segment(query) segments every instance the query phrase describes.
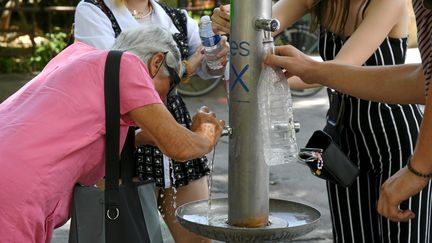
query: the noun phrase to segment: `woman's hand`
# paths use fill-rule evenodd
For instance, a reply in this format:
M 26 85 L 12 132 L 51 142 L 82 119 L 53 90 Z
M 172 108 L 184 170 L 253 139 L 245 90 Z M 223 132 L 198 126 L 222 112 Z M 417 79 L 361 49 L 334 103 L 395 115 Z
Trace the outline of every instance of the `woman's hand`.
M 415 213 L 409 209 L 402 211 L 399 206 L 402 202 L 412 196 L 415 195 L 429 183 L 429 179 L 422 178 L 416 175 L 411 172 L 405 167 L 389 178 L 385 182 L 381 187 L 379 201 L 378 199 L 377 209 L 378 213 L 387 218 L 393 221 L 403 221 L 405 222 L 415 217 Z
M 208 73 L 213 76 L 219 76 L 223 74 L 228 61 L 229 45 L 227 41 L 227 37 L 222 35 L 221 39 L 220 44 L 223 48 L 218 52 L 216 56 L 217 56 L 219 62 L 223 67 L 217 70 L 213 70 L 207 67 L 204 54 L 204 47 L 200 46 L 192 56 L 188 59 L 190 71 L 189 69 L 188 71 L 191 75 L 195 73 L 196 73 L 197 69 L 202 65 L 202 68 L 206 68 Z
M 224 127 L 224 120 L 217 120 L 215 113 L 210 111 L 208 107 L 203 106 L 192 118 L 192 125 L 191 130 L 198 134 L 207 138 L 212 144 L 214 146 L 216 145 L 220 137 Z
M 189 66 L 190 70 L 186 70 L 191 73 L 188 74 L 191 75 L 195 74 L 197 70 L 200 66 L 202 61 L 203 61 L 204 55 L 204 49 L 201 45 L 200 47 L 198 47 L 194 54 L 188 59 Z
M 224 68 L 222 69 L 224 69 L 227 64 L 228 60 L 228 56 L 230 47 L 226 36 L 222 36 L 220 41 L 221 45 L 223 48 L 217 54 L 218 59 L 219 57 L 219 61 Z
M 164 154 L 177 161 L 185 161 L 202 156 L 210 152 L 214 147 L 221 135 L 224 124 L 224 122 L 217 120 L 215 114 L 206 107 L 201 108 L 198 113 L 193 117 L 191 131 L 177 122 L 163 104 L 149 104 L 131 110 L 128 115 L 146 134 L 148 140 L 152 141 Z
M 222 5 L 219 7 L 214 9 L 213 14 L 211 17 L 212 21 L 212 25 L 214 33 L 221 34 L 229 34 L 230 32 L 230 5 Z
M 377 212 L 393 221 L 407 221 L 414 218 L 415 214 L 409 209 L 402 211 L 399 207 L 401 203 L 410 197 L 419 193 L 422 189 L 426 187 L 430 181 L 431 177 L 425 177 L 415 174 L 415 172 L 425 175 L 429 175 L 432 173 L 431 152 L 430 148 L 432 133 L 432 129 L 430 125 L 432 120 L 430 105 L 432 104 L 430 97 L 426 105 L 424 115 L 416 145 L 415 151 L 408 163 L 412 171 L 406 167 L 403 168 L 384 182 L 384 183 L 381 187 L 379 200 L 377 206 Z M 432 91 L 428 91 L 428 95 L 432 95 Z
M 312 77 L 313 72 L 311 72 L 315 66 L 318 62 L 309 57 L 294 47 L 290 45 L 286 45 L 284 46 L 279 46 L 275 47 L 275 54 L 271 54 L 265 57 L 264 62 L 265 64 L 273 66 L 278 66 L 285 69 L 285 75 L 288 79 L 293 76 L 297 76 L 306 83 L 311 84 L 316 83 L 316 79 Z
M 206 72 L 210 75 L 216 77 L 223 75 L 225 71 L 225 68 L 228 62 L 229 45 L 227 41 L 227 37 L 226 36 L 222 36 L 220 41 L 220 45 L 223 47 L 217 54 L 218 61 L 222 66 L 221 68 L 214 70 L 215 69 L 210 69 L 207 65 L 206 59 L 204 57 L 203 61 L 202 66 L 203 64 L 203 68 L 206 68 Z

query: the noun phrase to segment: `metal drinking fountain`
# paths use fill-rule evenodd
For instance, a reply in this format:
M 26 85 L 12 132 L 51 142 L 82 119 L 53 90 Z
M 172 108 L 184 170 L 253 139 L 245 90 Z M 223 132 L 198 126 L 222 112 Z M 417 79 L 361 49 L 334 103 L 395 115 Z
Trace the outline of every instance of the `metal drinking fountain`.
M 261 139 L 258 134 L 258 110 L 257 95 L 258 79 L 261 72 L 263 53 L 264 55 L 263 44 L 264 32 L 275 32 L 279 27 L 279 22 L 271 18 L 272 0 L 231 0 L 230 71 L 229 98 L 229 124 L 232 129 L 229 140 L 228 198 L 216 199 L 212 200 L 210 211 L 207 200 L 194 202 L 183 205 L 177 209 L 176 214 L 179 221 L 184 227 L 193 232 L 212 239 L 231 242 L 287 240 L 306 234 L 315 228 L 321 214 L 311 207 L 298 203 L 283 200 L 269 199 L 268 193 L 269 187 L 269 171 L 263 157 Z
M 250 3 L 255 2 L 256 5 L 248 7 L 246 1 L 239 2 L 234 2 L 232 16 L 231 51 L 230 96 L 229 122 L 234 132 L 230 138 L 229 145 L 229 151 L 228 224 L 241 227 L 262 227 L 268 224 L 269 207 L 268 192 L 268 168 L 263 159 L 262 152 L 259 148 L 262 146 L 257 127 L 259 127 L 257 93 L 258 81 L 261 71 L 263 51 L 263 31 L 276 31 L 279 27 L 279 22 L 271 19 L 271 1 L 247 1 Z

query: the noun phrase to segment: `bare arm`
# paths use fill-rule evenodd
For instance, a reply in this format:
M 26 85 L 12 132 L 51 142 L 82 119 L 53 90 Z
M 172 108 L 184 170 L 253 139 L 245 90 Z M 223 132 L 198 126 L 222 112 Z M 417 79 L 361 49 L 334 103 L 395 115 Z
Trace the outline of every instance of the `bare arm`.
M 272 18 L 279 20 L 281 25 L 278 31 L 273 33 L 273 36 L 277 35 L 285 29 L 291 26 L 298 20 L 307 13 L 312 6 L 313 2 L 312 0 L 301 0 L 303 1 L 295 0 L 280 0 L 272 7 Z
M 321 87 L 323 85 L 319 84 L 310 84 L 303 82 L 300 78 L 296 76 L 291 76 L 293 77 L 288 78 L 288 82 L 291 90 L 301 90 L 311 88 Z
M 365 63 L 373 54 L 376 51 L 387 36 L 391 36 L 399 38 L 407 36 L 407 25 L 406 27 L 407 15 L 404 0 L 372 0 L 368 6 L 366 14 L 357 29 L 353 30 L 353 33 L 347 33 L 351 36 L 344 44 L 334 59 L 328 62 L 338 63 L 342 64 L 361 65 Z M 295 86 L 307 88 L 307 85 L 302 85 L 301 81 L 297 78 L 293 78 L 288 82 L 293 82 Z M 387 16 L 383 19 L 383 13 Z M 318 79 L 316 82 L 320 82 Z
M 418 168 L 418 170 L 423 171 L 428 173 L 432 173 L 432 151 L 431 147 L 432 141 L 432 89 L 429 89 L 425 108 L 424 115 L 421 126 L 415 152 L 413 157 L 413 161 L 412 163 L 413 167 Z
M 287 70 L 286 76 L 297 76 L 307 83 L 313 83 L 318 82 L 324 85 L 338 90 L 344 93 L 352 95 L 363 99 L 381 102 L 401 104 L 412 103 L 424 104 L 424 80 L 422 68 L 420 64 L 412 64 L 389 66 L 369 67 L 365 67 L 327 62 L 319 62 L 315 61 L 292 46 L 275 47 L 275 55 L 268 56 L 265 60 L 265 64 L 279 66 Z
M 420 64 L 411 64 L 390 66 L 370 67 L 364 67 L 343 65 L 328 63 L 322 63 L 313 75 L 315 75 L 320 78 L 322 84 L 353 96 L 368 100 L 379 102 L 399 104 L 425 104 L 424 93 L 424 81 L 422 67 Z
M 175 160 L 184 161 L 204 155 L 211 151 L 214 146 L 217 142 L 223 129 L 223 121 L 217 121 L 214 114 L 201 111 L 193 119 L 193 126 L 191 131 L 178 124 L 162 104 L 154 104 L 138 108 L 133 110 L 128 113 L 129 117 L 146 132 L 146 134 L 163 153 Z
M 371 0 L 364 18 L 358 27 L 351 33 L 349 38 L 345 43 L 337 55 L 333 62 L 347 64 L 360 65 L 364 64 L 367 60 L 378 48 L 388 35 L 397 38 L 406 37 L 407 33 L 407 27 L 406 22 L 408 17 L 405 4 L 405 0 Z
M 308 9 L 310 9 L 313 3 L 313 0 L 300 0 L 280 0 L 273 6 L 272 11 L 272 17 L 279 20 L 281 25 L 279 31 L 272 33 L 275 35 L 294 24 L 297 20 L 307 13 Z M 214 9 L 212 17 L 212 26 L 215 33 L 225 34 L 230 32 L 230 5 L 224 5 Z

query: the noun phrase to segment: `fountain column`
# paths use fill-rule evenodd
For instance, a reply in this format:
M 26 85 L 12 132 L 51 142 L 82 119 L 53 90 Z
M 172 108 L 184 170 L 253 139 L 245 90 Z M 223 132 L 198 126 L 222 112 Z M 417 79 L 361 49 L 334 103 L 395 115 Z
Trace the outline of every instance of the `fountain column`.
M 267 166 L 263 159 L 261 139 L 258 134 L 259 125 L 258 120 L 257 87 L 262 65 L 264 30 L 271 32 L 280 27 L 278 21 L 271 19 L 271 0 L 231 0 L 230 72 L 229 97 L 229 128 L 226 132 L 229 136 L 228 198 L 223 198 L 191 202 L 180 206 L 176 211 L 176 216 L 182 226 L 194 233 L 208 238 L 226 242 L 247 242 L 284 241 L 296 238 L 313 230 L 319 221 L 320 213 L 307 205 L 283 200 L 269 199 L 269 175 Z M 269 214 L 271 223 L 269 225 Z
M 273 28 L 277 21 L 271 21 L 271 14 L 272 0 L 231 0 L 231 7 L 230 63 L 229 106 L 229 123 L 233 132 L 229 139 L 228 200 L 228 224 L 243 227 L 261 227 L 267 225 L 269 212 L 269 202 L 268 191 L 269 187 L 268 168 L 264 161 L 260 143 L 261 139 L 258 135 L 258 117 L 257 94 L 258 79 L 261 72 L 263 49 L 262 43 L 264 35 L 263 29 Z

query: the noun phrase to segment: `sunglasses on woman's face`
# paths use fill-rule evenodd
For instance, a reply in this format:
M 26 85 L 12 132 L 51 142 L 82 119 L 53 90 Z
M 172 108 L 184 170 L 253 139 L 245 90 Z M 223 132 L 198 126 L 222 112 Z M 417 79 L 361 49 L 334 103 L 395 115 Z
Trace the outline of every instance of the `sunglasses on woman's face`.
M 166 56 L 168 52 L 164 52 L 163 54 L 164 54 L 163 58 L 162 63 L 158 68 L 156 71 L 157 74 L 164 63 L 168 71 L 170 78 L 170 82 L 168 94 L 170 94 L 176 87 L 180 82 L 181 80 L 178 74 L 173 68 L 169 67 L 166 63 Z
M 170 78 L 170 84 L 168 94 L 170 94 L 177 86 L 180 82 L 181 79 L 180 78 L 176 71 L 172 68 L 167 65 L 166 65 Z

